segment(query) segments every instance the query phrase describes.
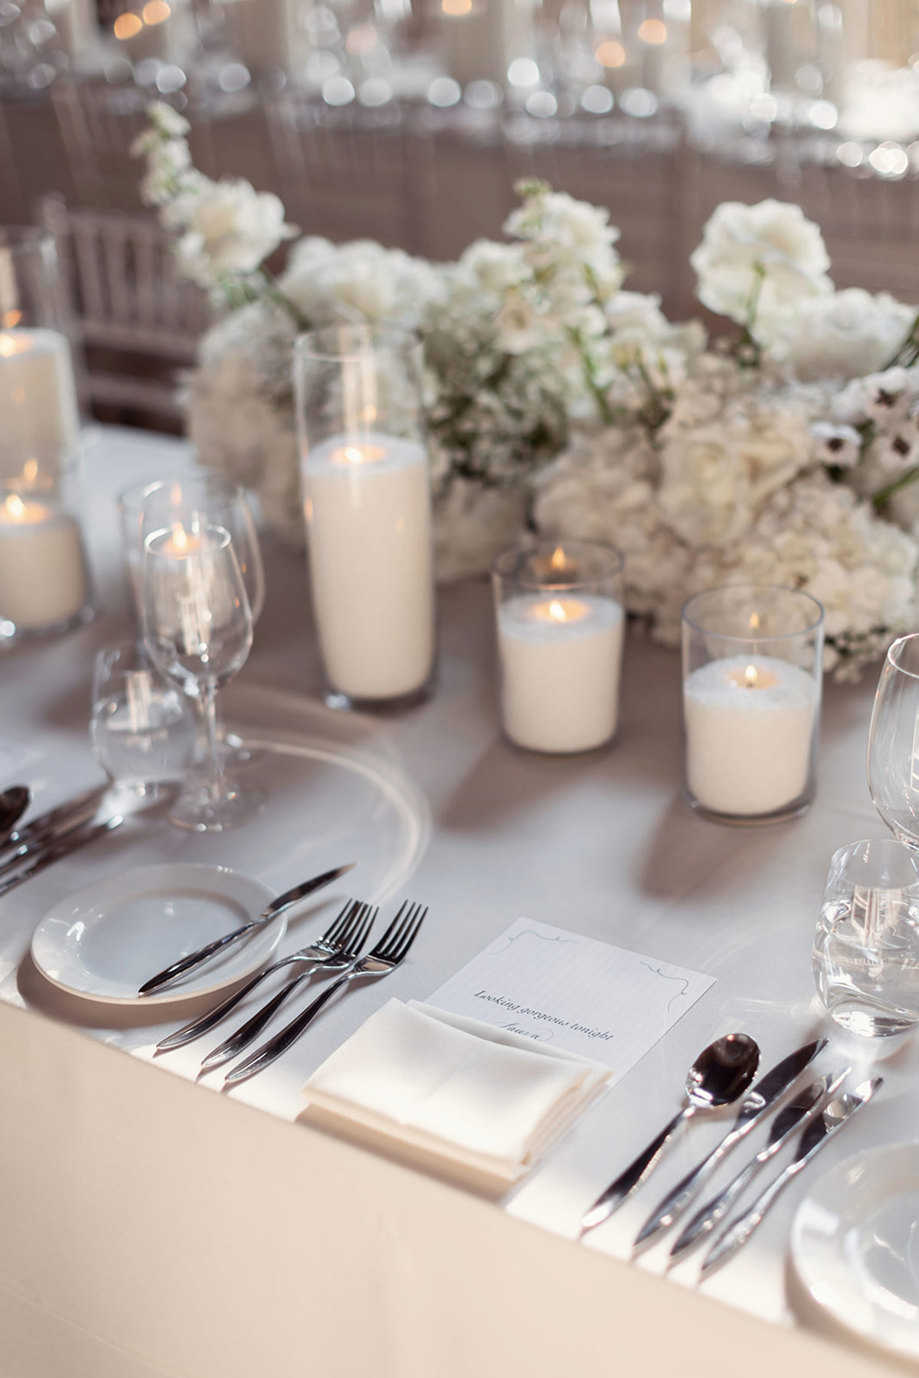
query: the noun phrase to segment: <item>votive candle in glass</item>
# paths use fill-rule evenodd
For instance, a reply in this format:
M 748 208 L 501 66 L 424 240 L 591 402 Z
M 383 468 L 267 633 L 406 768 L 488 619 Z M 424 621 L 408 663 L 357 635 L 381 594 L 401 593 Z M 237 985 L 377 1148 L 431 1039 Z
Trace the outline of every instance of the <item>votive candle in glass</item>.
M 802 811 L 813 798 L 816 776 L 816 748 L 822 685 L 823 608 L 813 597 L 799 590 L 769 585 L 740 584 L 699 592 L 685 603 L 682 614 L 683 693 L 686 787 L 691 805 L 716 821 L 747 823 L 779 821 Z
M 493 577 L 500 681 L 499 690 L 501 724 L 506 737 L 518 747 L 551 754 L 577 753 L 601 747 L 613 739 L 618 725 L 619 691 L 624 629 L 623 559 L 615 549 L 595 541 L 544 541 L 505 552 L 493 563 Z
M 295 381 L 313 608 L 331 705 L 370 707 L 414 700 L 429 688 L 435 663 L 435 616 L 430 476 L 421 409 L 421 345 L 415 336 L 401 332 L 348 325 L 307 333 L 296 342 Z

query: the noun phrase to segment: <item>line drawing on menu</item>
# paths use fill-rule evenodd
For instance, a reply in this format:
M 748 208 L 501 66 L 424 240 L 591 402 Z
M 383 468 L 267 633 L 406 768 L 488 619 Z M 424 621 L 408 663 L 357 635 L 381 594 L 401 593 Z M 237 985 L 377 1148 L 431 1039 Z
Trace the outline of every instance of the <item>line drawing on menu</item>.
M 580 940 L 573 937 L 564 937 L 560 935 L 548 935 L 539 933 L 531 929 L 526 929 L 512 935 L 505 935 L 506 947 L 495 948 L 490 955 L 498 955 L 506 950 L 521 937 L 530 936 L 551 943 L 578 945 Z
M 665 980 L 676 981 L 680 982 L 684 988 L 681 991 L 674 994 L 668 1002 L 667 1007 L 667 1013 L 669 1014 L 673 1002 L 681 998 L 685 998 L 688 993 L 690 986 L 689 980 L 685 978 L 664 973 L 659 967 L 652 966 L 649 962 L 643 960 L 639 963 L 650 971 Z

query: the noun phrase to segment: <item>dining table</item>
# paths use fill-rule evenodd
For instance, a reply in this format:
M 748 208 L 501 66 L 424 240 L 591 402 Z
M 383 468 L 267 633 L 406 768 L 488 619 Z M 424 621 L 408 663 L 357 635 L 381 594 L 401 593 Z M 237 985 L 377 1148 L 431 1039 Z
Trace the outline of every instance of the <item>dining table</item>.
M 493 604 L 485 578 L 439 588 L 437 682 L 422 704 L 375 716 L 325 706 L 304 555 L 262 531 L 268 593 L 248 662 L 223 696 L 227 721 L 246 743 L 269 802 L 261 817 L 219 835 L 177 830 L 155 804 L 0 898 L 0 1347 L 3 1378 L 288 1378 L 309 1373 L 326 1378 L 598 1378 L 602 1374 L 880 1376 L 913 1364 L 839 1328 L 799 1280 L 788 1251 L 792 1217 L 809 1183 L 853 1153 L 918 1138 L 919 1058 L 916 1041 L 852 1040 L 816 1003 L 810 955 L 829 855 L 845 842 L 886 834 L 867 793 L 864 756 L 876 672 L 824 689 L 816 800 L 799 818 L 770 826 L 727 827 L 696 814 L 683 796 L 680 656 L 633 623 L 626 638 L 619 733 L 611 748 L 566 758 L 521 751 L 503 740 L 497 718 Z M 713 985 L 512 1190 L 491 1196 L 303 1120 L 302 1084 L 388 998 L 424 1000 L 519 917 L 569 930 L 713 977 Z M 165 861 L 233 866 L 278 894 L 309 875 L 351 861 L 357 868 L 290 922 L 285 951 L 315 936 L 346 895 L 378 902 L 387 913 L 405 898 L 429 905 L 429 916 L 407 960 L 389 977 L 332 1002 L 302 1039 L 261 1075 L 224 1090 L 219 1077 L 199 1074 L 199 1045 L 156 1056 L 155 1044 L 202 1005 L 102 1004 L 55 987 L 30 958 L 31 934 L 48 909 L 84 886 Z M 661 1193 L 646 1187 L 606 1224 L 579 1241 L 579 1219 L 597 1195 L 679 1107 L 686 1070 L 699 1049 L 731 1030 L 757 1039 L 764 1069 L 810 1038 L 829 1038 L 822 1066 L 852 1064 L 854 1078 L 883 1075 L 877 1098 L 781 1198 L 744 1251 L 702 1284 L 692 1266 L 666 1271 L 659 1251 L 631 1260 L 632 1236 Z M 0 786 L 27 782 L 38 810 L 103 780 L 88 735 L 93 658 L 104 644 L 136 635 L 115 504 L 121 490 L 192 466 L 190 446 L 167 436 L 102 426 L 85 438 L 84 527 L 98 605 L 96 619 L 66 636 L 17 644 L 1 651 Z M 662 1193 L 718 1141 L 731 1120 L 694 1124 L 656 1173 Z

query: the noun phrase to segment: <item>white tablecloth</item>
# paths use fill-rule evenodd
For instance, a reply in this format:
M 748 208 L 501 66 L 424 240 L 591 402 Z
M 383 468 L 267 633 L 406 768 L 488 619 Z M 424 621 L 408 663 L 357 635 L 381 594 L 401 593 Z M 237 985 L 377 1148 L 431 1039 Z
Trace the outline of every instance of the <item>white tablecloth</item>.
M 0 1324 L 5 1378 L 86 1378 L 348 1376 L 598 1375 L 661 1372 L 774 1374 L 778 1365 L 836 1374 L 889 1372 L 891 1362 L 833 1331 L 801 1294 L 786 1263 L 790 1219 L 805 1184 L 788 1193 L 744 1253 L 699 1291 L 688 1268 L 662 1282 L 660 1253 L 626 1264 L 630 1239 L 644 1212 L 724 1129 L 700 1124 L 660 1170 L 654 1187 L 583 1245 L 573 1243 L 580 1211 L 677 1107 L 686 1066 L 711 1037 L 737 1027 L 758 1038 L 766 1067 L 825 1025 L 814 1002 L 808 954 L 828 856 L 841 842 L 885 832 L 868 801 L 862 758 L 873 684 L 827 691 L 817 803 L 802 820 L 770 829 L 724 829 L 693 815 L 681 797 L 678 657 L 632 635 L 628 645 L 621 738 L 614 750 L 582 759 L 545 759 L 513 751 L 499 739 L 494 712 L 489 592 L 482 583 L 441 594 L 441 666 L 436 695 L 406 716 L 373 722 L 321 708 L 303 562 L 265 538 L 270 591 L 252 657 L 227 703 L 247 723 L 268 712 L 273 726 L 329 740 L 385 770 L 407 824 L 391 887 L 431 904 L 431 918 L 407 965 L 385 981 L 332 1005 L 308 1036 L 268 1072 L 225 1096 L 191 1083 L 199 1061 L 190 1050 L 150 1065 L 153 1045 L 176 1020 L 149 1025 L 147 1011 L 106 1012 L 54 991 L 24 958 L 33 926 L 55 900 L 95 877 L 164 856 L 234 863 L 279 890 L 309 872 L 315 840 L 297 830 L 297 799 L 275 797 L 270 839 L 247 851 L 243 832 L 213 839 L 134 828 L 57 865 L 0 901 Z M 717 983 L 508 1201 L 494 1205 L 298 1124 L 299 1088 L 318 1063 L 388 997 L 423 998 L 520 914 L 561 925 L 714 975 Z M 4 782 L 28 778 L 48 804 L 98 777 L 86 734 L 91 658 L 100 644 L 129 630 L 112 494 L 185 461 L 183 447 L 153 437 L 108 430 L 91 453 L 88 532 L 105 615 L 69 638 L 3 655 L 0 754 Z M 883 1095 L 825 1153 L 812 1176 L 859 1149 L 913 1137 L 919 1056 L 913 1043 L 885 1062 Z M 838 1044 L 839 1059 L 867 1056 Z

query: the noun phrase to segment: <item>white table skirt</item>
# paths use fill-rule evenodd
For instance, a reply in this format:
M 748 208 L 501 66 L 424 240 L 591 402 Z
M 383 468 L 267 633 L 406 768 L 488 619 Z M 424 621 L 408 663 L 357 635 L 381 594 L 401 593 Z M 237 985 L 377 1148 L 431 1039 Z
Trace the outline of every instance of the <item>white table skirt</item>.
M 340 1002 L 269 1072 L 225 1096 L 191 1084 L 198 1062 L 190 1053 L 147 1064 L 166 1023 L 148 1026 L 131 1010 L 101 1027 L 99 1010 L 53 992 L 24 958 L 33 925 L 52 902 L 96 876 L 161 855 L 235 863 L 279 889 L 297 879 L 310 846 L 245 853 L 243 834 L 201 839 L 174 832 L 100 842 L 0 901 L 0 1325 L 4 1378 L 139 1378 L 161 1373 L 203 1378 L 382 1375 L 386 1378 L 683 1373 L 890 1372 L 891 1362 L 832 1332 L 800 1295 L 785 1261 L 789 1224 L 803 1185 L 788 1193 L 748 1248 L 699 1292 L 685 1268 L 663 1283 L 657 1254 L 634 1266 L 623 1261 L 648 1194 L 582 1246 L 572 1243 L 581 1209 L 677 1107 L 685 1066 L 715 1034 L 742 1027 L 759 1039 L 765 1067 L 824 1025 L 811 996 L 810 945 L 828 854 L 842 842 L 885 831 L 871 809 L 864 781 L 864 742 L 873 685 L 829 689 L 825 708 L 819 798 L 805 818 L 772 829 L 728 830 L 695 817 L 681 799 L 678 658 L 633 636 L 628 645 L 621 740 L 612 752 L 578 760 L 547 760 L 512 751 L 498 737 L 493 708 L 489 594 L 483 584 L 450 589 L 441 596 L 441 673 L 435 697 L 408 715 L 375 723 L 333 715 L 316 703 L 320 681 L 308 620 L 303 563 L 268 540 L 269 602 L 234 702 L 247 720 L 265 703 L 274 720 L 329 734 L 386 765 L 419 816 L 412 875 L 400 889 L 431 904 L 431 919 L 408 964 L 384 983 Z M 424 997 L 521 913 L 714 974 L 717 983 L 504 1205 L 494 1205 L 291 1121 L 299 1113 L 299 1087 L 316 1065 L 389 995 Z M 183 447 L 156 438 L 109 430 L 91 454 L 90 541 L 107 614 L 70 638 L 3 656 L 2 746 L 49 803 L 97 777 L 86 734 L 91 657 L 100 644 L 128 630 L 112 493 L 184 461 Z M 883 1095 L 824 1155 L 810 1176 L 871 1145 L 913 1138 L 919 1055 L 911 1044 L 886 1063 Z M 723 1130 L 714 1124 L 697 1127 L 656 1177 L 661 1194 Z M 281 833 L 289 819 L 276 800 Z

